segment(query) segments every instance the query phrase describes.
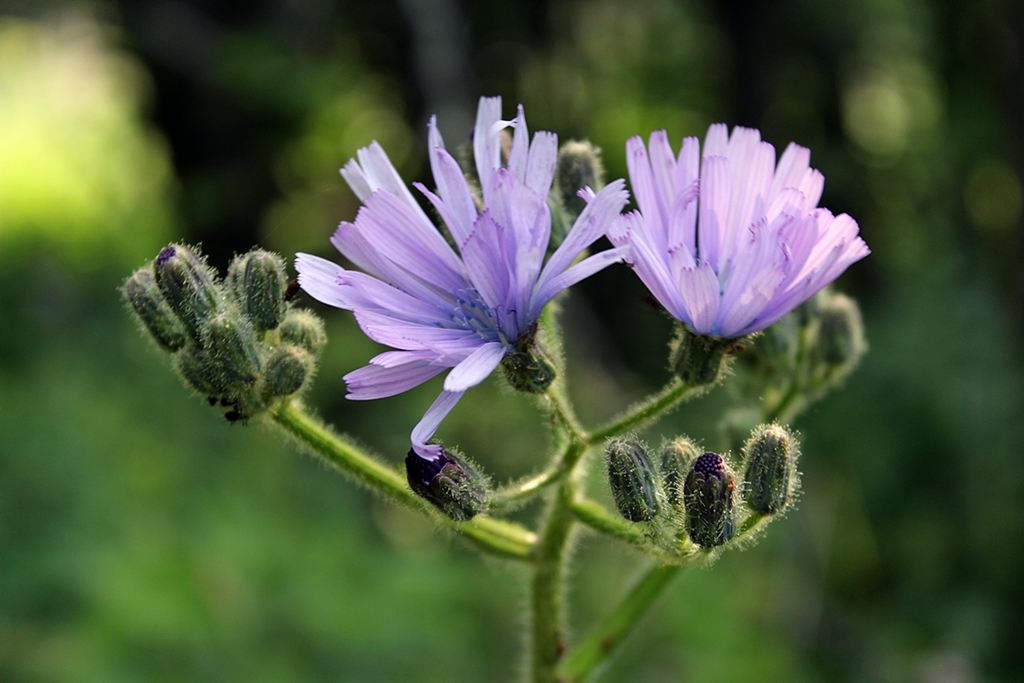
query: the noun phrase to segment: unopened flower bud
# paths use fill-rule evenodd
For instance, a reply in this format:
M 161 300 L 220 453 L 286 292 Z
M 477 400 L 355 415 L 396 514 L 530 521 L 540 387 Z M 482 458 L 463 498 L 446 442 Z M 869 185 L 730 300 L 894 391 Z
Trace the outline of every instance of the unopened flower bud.
M 684 504 L 683 487 L 690 463 L 701 454 L 701 449 L 690 439 L 683 437 L 678 437 L 665 445 L 662 451 L 661 462 L 661 473 L 667 501 L 672 507 L 682 511 Z
M 588 186 L 596 192 L 603 186 L 603 168 L 600 156 L 600 149 L 585 141 L 568 141 L 559 150 L 556 165 L 556 186 L 561 203 L 569 214 L 570 224 L 585 209 L 586 203 L 577 193 L 582 188 Z
M 744 499 L 751 509 L 762 514 L 772 514 L 783 510 L 791 498 L 796 476 L 795 469 L 798 447 L 796 440 L 787 429 L 779 425 L 761 425 L 755 429 L 744 447 L 743 454 L 745 463 L 744 490 Z
M 161 250 L 154 262 L 155 280 L 169 307 L 185 326 L 191 336 L 198 340 L 202 323 L 215 313 L 219 306 L 221 295 L 210 270 L 191 249 L 180 245 L 170 245 Z
M 734 340 L 711 337 L 694 332 L 680 322 L 678 336 L 674 343 L 670 359 L 670 365 L 675 374 L 686 384 L 692 386 L 701 386 L 713 383 L 717 380 L 725 359 L 725 354 L 734 344 Z
M 537 327 L 535 325 L 521 336 L 517 342 L 515 349 L 504 357 L 501 364 L 507 379 L 512 386 L 517 390 L 535 394 L 544 393 L 555 379 L 556 375 L 555 368 L 546 358 L 544 353 L 536 341 Z
M 684 484 L 685 524 L 686 530 L 692 541 L 705 548 L 712 548 L 724 544 L 733 537 L 735 531 L 734 514 L 734 499 L 735 479 L 733 473 L 720 455 L 708 452 L 701 455 L 693 461 Z
M 820 300 L 818 312 L 819 327 L 816 353 L 824 363 L 834 366 L 843 365 L 858 358 L 864 351 L 866 346 L 862 321 L 858 305 L 853 299 L 842 294 L 832 294 Z
M 287 286 L 284 265 L 279 255 L 260 249 L 254 249 L 248 253 L 237 257 L 231 263 L 228 273 L 228 282 L 242 311 L 249 319 L 257 333 L 277 328 L 285 314 L 284 292 Z
M 264 380 L 267 392 L 270 396 L 279 397 L 288 396 L 299 391 L 304 383 L 312 368 L 312 360 L 309 353 L 301 347 L 285 344 L 276 348 L 266 360 L 264 372 Z
M 300 346 L 312 354 L 317 354 L 326 342 L 326 336 L 323 323 L 320 317 L 308 310 L 302 309 L 292 309 L 287 312 L 279 328 L 281 340 Z
M 214 316 L 204 325 L 203 344 L 205 350 L 209 353 L 222 380 L 223 384 L 229 388 L 239 388 L 252 385 L 256 380 L 260 367 L 259 359 L 251 330 L 234 313 L 223 312 Z
M 653 520 L 660 510 L 659 499 L 661 495 L 657 477 L 644 445 L 634 438 L 612 439 L 606 447 L 606 460 L 609 483 L 616 505 L 623 517 L 634 522 Z
M 424 457 L 414 450 L 410 450 L 406 459 L 406 466 L 408 482 L 413 491 L 431 503 L 455 521 L 466 521 L 486 510 L 488 493 L 485 481 L 470 465 L 447 450 L 442 448 L 435 458 Z
M 202 395 L 213 399 L 224 395 L 227 390 L 216 362 L 208 352 L 198 346 L 190 346 L 174 356 L 174 364 L 179 374 L 189 386 Z
M 125 283 L 123 291 L 126 299 L 139 319 L 161 347 L 173 352 L 184 346 L 186 339 L 181 322 L 176 318 L 163 298 L 155 281 L 152 268 L 144 268 L 135 272 Z

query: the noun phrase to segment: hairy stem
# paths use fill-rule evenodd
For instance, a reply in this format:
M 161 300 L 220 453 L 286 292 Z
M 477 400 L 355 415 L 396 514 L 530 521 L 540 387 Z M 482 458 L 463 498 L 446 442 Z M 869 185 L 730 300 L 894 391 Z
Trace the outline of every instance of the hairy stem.
M 573 526 L 573 518 L 570 511 L 570 503 L 574 495 L 575 483 L 570 479 L 562 484 L 551 504 L 541 535 L 532 586 L 532 680 L 536 683 L 557 683 L 556 668 L 565 650 L 565 604 L 563 587 L 567 550 Z
M 557 682 L 562 683 L 578 683 L 587 679 L 591 673 L 597 672 L 602 665 L 609 661 L 611 656 L 632 630 L 646 611 L 681 569 L 679 565 L 659 565 L 651 568 L 618 606 L 584 638 L 563 661 L 557 672 Z
M 703 393 L 710 387 L 706 386 L 691 387 L 677 378 L 673 378 L 661 391 L 616 419 L 590 433 L 588 439 L 588 444 L 595 444 L 605 439 L 620 435 L 643 425 L 660 417 L 676 407 L 680 403 Z
M 319 421 L 307 414 L 297 402 L 288 402 L 273 412 L 273 421 L 313 453 L 344 473 L 386 498 L 415 510 L 436 522 L 461 533 L 476 546 L 487 553 L 517 560 L 532 560 L 536 550 L 537 535 L 520 525 L 479 515 L 468 522 L 459 523 L 434 512 L 415 494 L 410 490 L 404 478 L 394 470 L 376 460 L 335 434 Z

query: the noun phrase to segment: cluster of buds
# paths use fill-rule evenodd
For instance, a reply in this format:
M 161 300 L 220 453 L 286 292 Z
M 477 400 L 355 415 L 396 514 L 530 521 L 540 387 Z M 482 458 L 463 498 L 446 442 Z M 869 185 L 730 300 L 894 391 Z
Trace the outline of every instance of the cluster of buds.
M 225 416 L 229 421 L 244 420 L 301 391 L 314 371 L 317 356 L 326 340 L 322 322 L 311 311 L 294 308 L 289 301 L 284 264 L 278 255 L 258 249 L 234 258 L 223 283 L 195 250 L 184 245 L 169 245 L 149 264 L 135 272 L 124 284 L 124 296 L 140 323 L 161 348 L 172 354 L 175 368 L 187 385 L 215 404 L 227 409 Z
M 610 440 L 606 448 L 606 460 L 608 479 L 615 503 L 622 516 L 632 522 L 652 524 L 662 519 L 678 530 L 676 538 L 687 538 L 695 544 L 707 550 L 724 545 L 736 537 L 739 517 L 743 514 L 752 519 L 782 513 L 793 501 L 798 484 L 796 465 L 798 446 L 796 439 L 786 428 L 778 425 L 761 425 L 753 431 L 743 448 L 740 466 L 743 474 L 740 478 L 722 455 L 704 451 L 690 439 L 680 437 L 664 445 L 658 470 L 654 468 L 646 446 L 634 437 Z
M 856 301 L 827 287 L 777 323 L 757 335 L 752 341 L 750 353 L 743 354 L 747 368 L 768 382 L 788 382 L 795 376 L 810 389 L 832 383 L 845 377 L 857 364 L 868 348 L 860 311 Z M 760 393 L 759 385 L 754 391 Z

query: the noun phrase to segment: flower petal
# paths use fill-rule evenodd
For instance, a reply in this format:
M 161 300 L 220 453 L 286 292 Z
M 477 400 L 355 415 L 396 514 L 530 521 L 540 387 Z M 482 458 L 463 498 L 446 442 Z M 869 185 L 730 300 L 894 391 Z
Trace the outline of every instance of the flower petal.
M 464 392 L 457 392 L 443 391 L 426 412 L 420 421 L 412 431 L 411 438 L 414 448 L 419 452 L 418 446 L 423 446 L 432 437 L 443 420 L 455 406 L 461 398 Z
M 348 393 L 345 397 L 350 400 L 372 400 L 397 395 L 423 383 L 444 371 L 447 366 L 435 364 L 422 360 L 416 360 L 399 365 L 385 366 L 370 364 L 347 374 L 343 378 L 347 385 Z
M 508 350 L 506 346 L 498 341 L 485 344 L 473 352 L 464 360 L 454 367 L 445 379 L 444 386 L 445 391 L 454 392 L 462 392 L 478 384 L 487 378 L 500 363 Z

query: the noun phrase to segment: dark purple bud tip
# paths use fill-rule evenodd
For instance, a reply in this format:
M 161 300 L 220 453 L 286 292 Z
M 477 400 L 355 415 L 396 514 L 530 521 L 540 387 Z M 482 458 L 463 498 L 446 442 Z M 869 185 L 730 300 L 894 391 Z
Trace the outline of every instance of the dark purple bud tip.
M 176 255 L 176 247 L 173 245 L 169 245 L 161 250 L 156 259 L 156 264 L 160 266 L 164 264 Z
M 695 459 L 692 465 L 692 469 L 707 479 L 714 477 L 718 479 L 723 479 L 725 471 L 725 462 L 721 455 L 711 452 L 706 452 Z
M 448 451 L 440 448 L 441 452 L 433 458 L 424 457 L 411 449 L 406 459 L 407 479 L 411 489 L 453 519 L 460 522 L 469 520 L 486 509 L 488 495 L 486 482 L 470 465 Z
M 406 460 L 407 477 L 410 487 L 419 495 L 430 500 L 431 490 L 431 485 L 434 479 L 449 461 L 441 454 L 435 459 L 428 459 L 421 456 L 413 450 L 409 450 Z

